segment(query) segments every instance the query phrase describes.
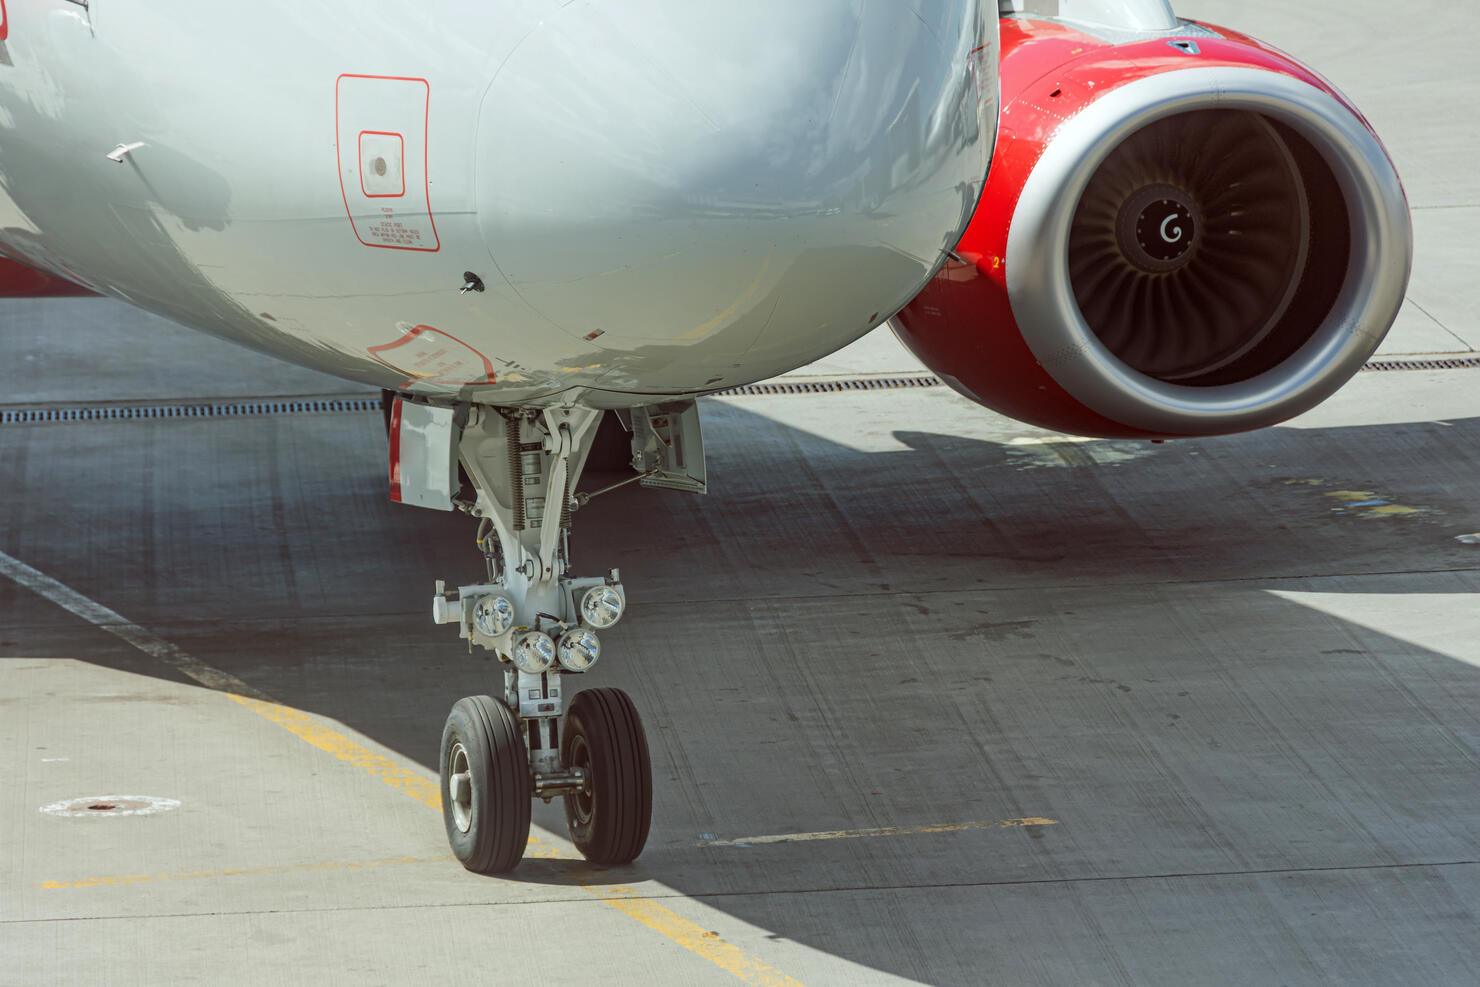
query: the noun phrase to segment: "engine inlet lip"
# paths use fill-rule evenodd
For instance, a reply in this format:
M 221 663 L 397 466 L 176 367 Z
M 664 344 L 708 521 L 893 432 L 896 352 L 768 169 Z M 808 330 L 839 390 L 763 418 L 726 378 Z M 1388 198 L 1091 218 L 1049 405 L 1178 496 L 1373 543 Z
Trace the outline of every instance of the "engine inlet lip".
M 1025 183 L 1010 227 L 1005 261 L 1009 299 L 1023 338 L 1045 370 L 1071 395 L 1093 411 L 1131 427 L 1171 435 L 1243 430 L 1274 424 L 1315 406 L 1355 373 L 1376 348 L 1401 306 L 1412 261 L 1411 223 L 1400 180 L 1383 147 L 1358 115 L 1333 95 L 1294 77 L 1255 68 L 1219 66 L 1186 69 L 1137 80 L 1102 96 L 1062 126 Z M 1327 316 L 1295 354 L 1276 368 L 1237 383 L 1198 387 L 1157 380 L 1125 366 L 1094 334 L 1079 311 L 1068 272 L 1067 243 L 1076 206 L 1086 186 L 1110 152 L 1138 129 L 1166 117 L 1202 109 L 1250 110 L 1289 125 L 1311 143 L 1336 177 L 1347 209 L 1351 244 L 1346 277 Z

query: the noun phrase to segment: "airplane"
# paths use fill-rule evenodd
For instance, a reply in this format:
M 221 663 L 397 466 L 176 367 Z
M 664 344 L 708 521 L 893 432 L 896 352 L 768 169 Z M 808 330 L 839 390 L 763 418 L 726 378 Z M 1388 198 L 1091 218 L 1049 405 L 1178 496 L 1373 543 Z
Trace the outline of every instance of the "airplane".
M 1328 81 L 1285 54 L 1230 29 L 1178 19 L 1166 0 L 874 0 L 694 4 L 676 0 L 274 4 L 222 11 L 180 0 L 0 0 L 0 296 L 107 295 L 271 355 L 381 389 L 387 395 L 390 498 L 404 504 L 471 515 L 484 570 L 460 586 L 436 585 L 432 617 L 500 661 L 503 690 L 457 701 L 443 728 L 439 769 L 446 834 L 458 860 L 475 873 L 509 872 L 527 845 L 532 798 L 562 798 L 573 844 L 596 865 L 628 864 L 643 851 L 651 822 L 652 775 L 640 714 L 626 692 L 600 687 L 565 696 L 566 677 L 589 674 L 629 602 L 619 571 L 576 577 L 569 541 L 572 513 L 605 490 L 575 492 L 587 462 L 616 422 L 631 483 L 701 493 L 707 488 L 698 397 L 783 373 L 829 354 L 886 322 L 927 367 L 962 395 L 1012 418 L 1077 435 L 1158 440 L 1255 430 L 1303 413 L 1333 393 L 1370 357 L 1397 316 L 1411 267 L 1412 237 L 1405 193 L 1387 152 L 1361 113 Z

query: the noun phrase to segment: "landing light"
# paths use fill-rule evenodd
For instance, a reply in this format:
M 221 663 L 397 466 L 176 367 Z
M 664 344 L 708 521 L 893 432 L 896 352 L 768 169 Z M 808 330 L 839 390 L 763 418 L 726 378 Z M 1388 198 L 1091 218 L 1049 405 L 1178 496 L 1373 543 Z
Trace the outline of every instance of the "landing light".
M 474 605 L 472 615 L 474 625 L 478 631 L 489 637 L 497 637 L 505 633 L 513 626 L 515 617 L 514 605 L 507 597 L 496 594 L 482 596 Z
M 597 629 L 607 629 L 616 624 L 623 614 L 625 607 L 625 601 L 620 591 L 611 585 L 598 585 L 589 589 L 582 598 L 580 608 L 583 622 Z
M 558 656 L 561 666 L 573 672 L 584 672 L 594 665 L 600 656 L 601 646 L 598 636 L 591 630 L 584 628 L 577 628 L 569 631 L 561 637 L 558 647 Z
M 521 636 L 514 647 L 513 662 L 518 669 L 529 674 L 539 674 L 545 671 L 554 663 L 556 656 L 555 644 L 548 634 L 538 631 L 532 631 Z

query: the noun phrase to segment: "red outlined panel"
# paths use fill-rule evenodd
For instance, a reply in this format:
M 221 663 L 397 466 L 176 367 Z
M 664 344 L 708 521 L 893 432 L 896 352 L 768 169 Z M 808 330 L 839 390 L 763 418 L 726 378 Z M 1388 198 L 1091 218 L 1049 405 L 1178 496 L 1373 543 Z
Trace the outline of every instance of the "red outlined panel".
M 494 384 L 496 380 L 493 366 L 487 357 L 457 338 L 433 327 L 422 325 L 406 328 L 403 322 L 404 334 L 392 343 L 369 347 L 368 351 L 379 361 L 411 378 L 432 383 L 460 386 Z
M 377 131 L 362 131 L 358 138 L 360 185 L 362 194 L 367 198 L 399 198 L 405 195 L 404 154 L 404 136 L 398 133 Z
M 345 74 L 336 81 L 336 158 L 341 191 L 350 225 L 357 239 L 367 247 L 432 252 L 441 249 L 431 209 L 428 170 L 428 130 L 430 87 L 426 80 L 417 78 Z M 392 160 L 384 154 L 392 145 L 400 148 L 399 194 L 386 191 L 383 184 L 392 179 Z M 381 175 L 375 159 L 384 159 L 387 174 Z M 365 154 L 367 141 L 372 152 L 367 162 Z

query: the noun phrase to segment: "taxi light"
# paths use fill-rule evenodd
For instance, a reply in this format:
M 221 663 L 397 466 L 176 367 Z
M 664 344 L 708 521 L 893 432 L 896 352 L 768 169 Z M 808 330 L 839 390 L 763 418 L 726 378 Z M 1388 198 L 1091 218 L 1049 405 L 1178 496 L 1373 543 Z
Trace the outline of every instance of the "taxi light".
M 625 601 L 621 592 L 615 587 L 608 585 L 600 585 L 589 588 L 581 599 L 580 609 L 583 622 L 597 629 L 607 629 L 616 624 L 625 611 Z
M 556 647 L 549 635 L 539 631 L 531 631 L 521 636 L 516 643 L 513 654 L 513 662 L 518 669 L 529 674 L 539 674 L 550 668 L 556 657 Z
M 585 672 L 600 658 L 601 646 L 599 638 L 593 631 L 585 628 L 575 628 L 562 635 L 558 645 L 558 659 L 562 667 L 573 672 Z
M 481 596 L 474 605 L 472 612 L 473 624 L 478 631 L 488 637 L 498 637 L 506 632 L 514 625 L 515 615 L 514 605 L 507 597 L 497 594 Z

